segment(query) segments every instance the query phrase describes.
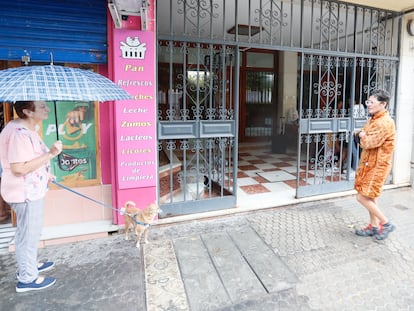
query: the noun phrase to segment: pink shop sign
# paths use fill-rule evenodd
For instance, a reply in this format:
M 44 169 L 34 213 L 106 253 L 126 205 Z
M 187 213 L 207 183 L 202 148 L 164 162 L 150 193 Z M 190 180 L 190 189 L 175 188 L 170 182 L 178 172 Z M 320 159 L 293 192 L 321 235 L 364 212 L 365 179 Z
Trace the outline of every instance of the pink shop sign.
M 115 103 L 116 142 L 117 166 L 117 177 L 119 189 L 124 189 L 156 186 L 156 161 L 157 157 L 156 138 L 156 123 L 155 72 L 154 33 L 150 31 L 143 31 L 114 29 L 114 52 L 115 56 L 114 81 L 135 98 L 133 100 L 119 101 Z

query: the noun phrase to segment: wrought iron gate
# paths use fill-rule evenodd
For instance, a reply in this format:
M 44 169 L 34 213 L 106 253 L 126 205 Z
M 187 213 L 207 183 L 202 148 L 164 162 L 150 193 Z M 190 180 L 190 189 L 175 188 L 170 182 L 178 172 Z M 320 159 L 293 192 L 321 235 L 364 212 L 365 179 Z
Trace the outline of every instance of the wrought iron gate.
M 300 54 L 300 93 L 299 108 L 300 112 L 298 154 L 298 166 L 297 197 L 300 197 L 353 189 L 355 170 L 358 162 L 359 152 L 354 146 L 353 133 L 364 125 L 368 117 L 365 102 L 373 89 L 380 88 L 388 90 L 391 94 L 395 94 L 397 75 L 399 48 L 397 42 L 400 18 L 392 12 L 321 1 L 313 3 L 310 16 L 315 16 L 307 42 L 309 49 Z M 394 117 L 395 107 L 395 97 L 389 105 L 390 114 Z
M 401 16 L 395 12 L 329 0 L 267 0 L 263 1 L 245 0 L 170 0 L 158 5 L 157 21 L 158 29 L 158 108 L 159 112 L 158 133 L 160 156 L 160 188 L 159 198 L 166 214 L 180 214 L 229 207 L 236 204 L 238 115 L 239 95 L 239 52 L 251 49 L 263 49 L 277 53 L 295 52 L 298 58 L 296 97 L 296 107 L 299 113 L 297 151 L 297 197 L 307 196 L 350 189 L 353 183 L 351 165 L 357 156 L 352 156 L 352 132 L 366 122 L 364 102 L 372 89 L 382 87 L 395 95 L 399 54 L 399 34 L 401 30 Z M 277 99 L 278 113 L 286 113 L 285 105 L 280 88 L 277 93 L 282 95 Z M 394 116 L 396 98 L 389 104 Z
M 159 40 L 159 58 L 166 57 L 170 60 L 165 63 L 159 61 L 159 117 L 158 128 L 160 192 L 159 196 L 165 216 L 227 208 L 234 206 L 236 201 L 235 184 L 233 177 L 237 169 L 235 158 L 237 149 L 235 111 L 233 85 L 237 85 L 238 66 L 234 66 L 238 58 L 233 47 L 225 44 L 219 45 Z
M 301 65 L 302 86 L 301 91 L 300 136 L 298 158 L 302 171 L 300 180 L 302 184 L 298 187 L 297 195 L 298 197 L 352 189 L 355 170 L 359 155 L 359 146 L 354 144 L 352 133 L 366 123 L 368 116 L 364 103 L 373 89 L 381 86 L 387 89 L 393 89 L 394 86 L 389 84 L 396 75 L 396 62 L 391 60 L 371 59 L 351 57 L 328 56 L 309 54 L 302 54 Z M 390 104 L 390 115 L 394 115 L 394 105 Z

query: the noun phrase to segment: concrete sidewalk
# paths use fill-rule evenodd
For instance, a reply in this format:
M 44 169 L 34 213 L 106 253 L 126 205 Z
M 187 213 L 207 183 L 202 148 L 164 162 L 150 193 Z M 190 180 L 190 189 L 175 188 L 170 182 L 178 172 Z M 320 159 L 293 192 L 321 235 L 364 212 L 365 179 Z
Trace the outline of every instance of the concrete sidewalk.
M 47 273 L 57 277 L 57 284 L 51 288 L 41 292 L 15 293 L 15 265 L 14 254 L 0 255 L 1 310 L 194 310 L 258 310 L 414 310 L 414 192 L 411 187 L 385 191 L 379 201 L 382 209 L 398 227 L 385 242 L 354 235 L 354 228 L 361 226 L 368 220 L 368 215 L 364 208 L 357 203 L 354 196 L 307 203 L 204 220 L 192 221 L 173 225 L 153 226 L 149 235 L 150 243 L 137 250 L 133 241 L 124 241 L 123 234 L 117 234 L 104 239 L 48 247 L 40 250 L 40 258 L 48 258 L 56 262 L 56 270 Z

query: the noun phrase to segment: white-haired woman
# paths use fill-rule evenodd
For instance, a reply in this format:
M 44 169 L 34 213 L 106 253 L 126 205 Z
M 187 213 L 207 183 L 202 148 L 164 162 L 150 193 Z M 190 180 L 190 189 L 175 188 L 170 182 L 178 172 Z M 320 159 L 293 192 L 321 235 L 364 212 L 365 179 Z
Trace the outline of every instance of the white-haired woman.
M 14 104 L 14 108 L 18 117 L 7 124 L 0 134 L 0 158 L 3 171 L 1 187 L 1 195 L 16 213 L 17 225 L 14 241 L 16 257 L 18 267 L 16 292 L 23 292 L 43 289 L 53 285 L 57 280 L 51 276 L 47 278 L 39 276 L 39 272 L 43 272 L 53 267 L 53 262 L 37 263 L 37 251 L 42 229 L 45 198 L 49 180 L 53 177 L 50 171 L 50 160 L 59 154 L 62 150 L 62 142 L 56 141 L 49 149 L 37 133 L 39 123 L 48 118 L 49 109 L 44 101 L 21 101 Z

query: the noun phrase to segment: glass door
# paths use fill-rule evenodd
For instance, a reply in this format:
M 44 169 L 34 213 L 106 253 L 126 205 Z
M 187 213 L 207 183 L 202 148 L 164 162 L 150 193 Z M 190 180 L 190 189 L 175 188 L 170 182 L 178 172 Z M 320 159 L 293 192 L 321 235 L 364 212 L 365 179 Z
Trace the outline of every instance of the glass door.
M 240 100 L 241 104 L 240 115 L 240 140 L 245 142 L 252 141 L 270 141 L 275 131 L 276 105 L 275 87 L 274 58 L 274 53 L 254 52 L 246 52 L 243 58 L 242 77 L 241 81 L 242 85 L 240 91 Z

